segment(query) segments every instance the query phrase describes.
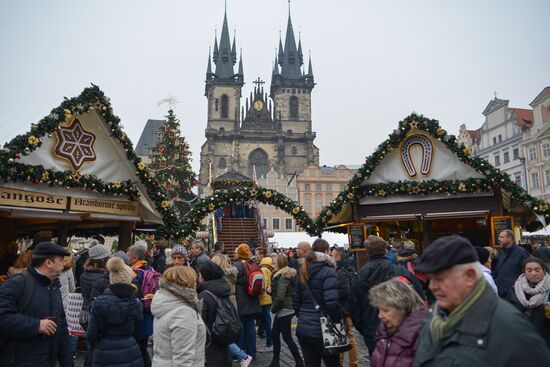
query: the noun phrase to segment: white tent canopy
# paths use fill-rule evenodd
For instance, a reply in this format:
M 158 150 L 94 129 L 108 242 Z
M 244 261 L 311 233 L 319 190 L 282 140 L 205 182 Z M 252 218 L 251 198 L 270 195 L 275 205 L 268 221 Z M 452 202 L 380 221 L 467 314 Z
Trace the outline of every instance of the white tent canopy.
M 550 235 L 550 225 L 545 228 L 543 228 L 535 232 L 525 232 L 521 235 L 526 237 L 531 236 L 543 236 Z
M 279 248 L 295 248 L 298 243 L 302 241 L 306 241 L 312 243 L 319 237 L 310 237 L 307 233 L 303 232 L 275 232 L 274 237 L 270 240 L 271 244 L 276 246 Z M 348 234 L 337 233 L 327 232 L 322 234 L 322 238 L 326 240 L 331 246 L 336 245 L 340 247 L 348 247 Z

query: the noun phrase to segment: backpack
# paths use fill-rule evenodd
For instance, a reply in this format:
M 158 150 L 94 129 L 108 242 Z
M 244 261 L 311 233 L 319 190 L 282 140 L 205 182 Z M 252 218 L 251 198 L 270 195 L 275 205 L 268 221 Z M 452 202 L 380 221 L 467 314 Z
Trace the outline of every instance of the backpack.
M 155 294 L 159 287 L 159 282 L 161 274 L 152 268 L 144 270 L 145 269 L 136 269 L 134 270 L 137 274 L 141 273 L 141 288 L 140 286 L 141 298 L 148 294 Z M 142 299 L 143 306 L 145 310 L 150 310 L 152 298 Z
M 247 261 L 243 261 L 242 264 L 243 264 L 245 283 L 244 282 L 245 289 L 251 297 L 255 297 L 259 296 L 264 293 L 265 289 L 265 280 L 264 275 L 260 267 L 255 263 Z
M 216 302 L 216 315 L 210 331 L 212 340 L 221 345 L 226 346 L 235 343 L 239 340 L 241 332 L 241 323 L 239 317 L 235 308 L 228 297 L 223 298 L 219 298 L 206 289 L 204 292 L 208 293 Z

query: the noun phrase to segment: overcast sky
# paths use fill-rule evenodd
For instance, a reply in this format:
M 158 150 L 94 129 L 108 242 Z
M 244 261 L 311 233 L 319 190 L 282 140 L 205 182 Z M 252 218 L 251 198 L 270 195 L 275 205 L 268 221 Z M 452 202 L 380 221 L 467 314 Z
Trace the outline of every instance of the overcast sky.
M 483 123 L 483 110 L 496 90 L 499 98 L 509 99 L 511 107 L 530 108 L 529 104 L 543 88 L 550 85 L 550 1 L 546 0 L 377 0 L 292 0 L 291 9 L 294 31 L 300 31 L 305 55 L 311 49 L 316 85 L 312 95 L 313 130 L 317 132 L 315 144 L 320 148 L 320 164 L 361 164 L 397 125 L 398 121 L 414 111 L 439 120 L 449 132 L 456 134 L 461 123 L 476 129 Z M 74 97 L 93 82 L 111 97 L 114 113 L 122 119 L 125 130 L 136 145 L 147 118 L 163 118 L 168 107 L 157 107 L 157 102 L 171 94 L 181 100 L 175 110 L 182 123 L 182 132 L 190 142 L 196 171 L 206 126 L 206 99 L 203 95 L 208 48 L 213 45 L 215 29 L 221 30 L 224 0 L 106 0 L 86 1 L 64 0 L 0 0 L 0 142 L 4 143 L 29 128 L 61 103 L 63 96 Z M 288 4 L 286 0 L 228 0 L 227 11 L 230 30 L 237 29 L 237 46 L 243 50 L 245 83 L 242 96 L 248 96 L 257 76 L 269 83 L 280 30 L 286 31 Z

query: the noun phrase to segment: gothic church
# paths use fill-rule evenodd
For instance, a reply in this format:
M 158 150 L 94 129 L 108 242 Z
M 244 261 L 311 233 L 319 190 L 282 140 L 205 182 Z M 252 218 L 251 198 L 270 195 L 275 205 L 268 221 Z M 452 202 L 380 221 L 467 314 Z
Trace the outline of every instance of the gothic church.
M 312 131 L 311 108 L 311 93 L 315 85 L 311 61 L 306 72 L 304 64 L 301 40 L 296 44 L 291 18 L 289 13 L 285 42 L 279 39 L 278 54 L 275 59 L 269 93 L 264 92 L 263 81 L 259 78 L 252 83 L 256 85 L 242 107 L 241 102 L 244 77 L 242 54 L 239 56 L 238 69 L 236 73 L 237 54 L 235 36 L 231 45 L 226 12 L 224 16 L 223 25 L 219 45 L 217 35 L 214 42 L 213 54 L 209 54 L 207 67 L 205 93 L 208 103 L 208 116 L 207 127 L 205 131 L 206 141 L 201 147 L 199 180 L 202 188 L 206 187 L 210 178 L 214 179 L 229 169 L 250 177 L 263 177 L 271 170 L 287 177 L 296 174 L 301 174 L 308 165 L 319 165 L 319 149 L 313 144 L 316 134 Z

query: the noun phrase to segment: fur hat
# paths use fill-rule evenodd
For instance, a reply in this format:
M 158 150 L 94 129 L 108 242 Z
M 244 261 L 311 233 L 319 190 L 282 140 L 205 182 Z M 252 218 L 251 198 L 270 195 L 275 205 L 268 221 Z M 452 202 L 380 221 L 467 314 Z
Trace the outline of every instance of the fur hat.
M 236 252 L 237 256 L 241 259 L 247 260 L 253 257 L 253 256 L 248 244 L 244 243 L 242 243 L 237 247 Z
M 106 258 L 110 256 L 110 252 L 109 250 L 106 246 L 102 245 L 97 245 L 89 249 L 88 254 L 89 252 L 89 258 L 93 260 L 97 260 Z
M 106 267 L 109 273 L 110 284 L 131 284 L 134 277 L 134 273 L 132 269 L 124 263 L 124 260 L 118 257 L 114 257 L 109 259 L 106 265 Z

